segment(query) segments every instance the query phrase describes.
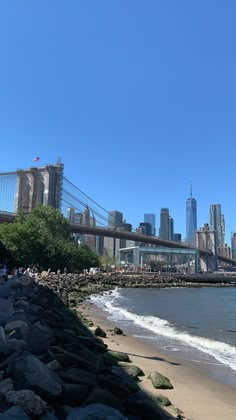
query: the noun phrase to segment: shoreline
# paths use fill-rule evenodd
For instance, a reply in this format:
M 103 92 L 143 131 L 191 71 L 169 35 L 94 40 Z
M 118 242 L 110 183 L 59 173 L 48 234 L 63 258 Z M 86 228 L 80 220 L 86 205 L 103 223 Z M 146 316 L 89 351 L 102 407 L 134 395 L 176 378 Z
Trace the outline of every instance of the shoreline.
M 93 303 L 88 301 L 84 301 L 77 306 L 84 317 L 92 321 L 95 326 L 99 325 L 108 334 L 103 340 L 110 350 L 118 351 L 127 353 L 134 364 L 138 366 L 144 371 L 145 375 L 139 384 L 140 388 L 146 391 L 163 394 L 169 398 L 174 406 L 179 408 L 184 414 L 184 418 L 194 420 L 211 420 L 227 418 L 227 420 L 235 419 L 236 405 L 235 392 L 235 388 L 210 377 L 204 370 L 204 367 L 192 365 L 190 362 L 164 354 L 150 343 L 146 343 L 138 337 L 119 335 L 114 335 L 110 330 L 119 324 L 107 319 L 107 313 Z M 150 380 L 146 376 L 154 370 L 158 371 L 169 378 L 174 387 L 174 390 L 155 390 L 152 385 Z

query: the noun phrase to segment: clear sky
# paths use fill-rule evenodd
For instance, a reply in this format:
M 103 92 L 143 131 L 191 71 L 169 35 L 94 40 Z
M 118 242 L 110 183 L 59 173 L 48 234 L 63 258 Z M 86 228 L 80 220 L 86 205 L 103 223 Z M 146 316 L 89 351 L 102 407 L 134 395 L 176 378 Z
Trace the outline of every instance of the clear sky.
M 145 213 L 156 213 L 158 228 L 160 207 L 168 207 L 175 221 L 175 232 L 181 232 L 185 238 L 185 205 L 192 182 L 194 196 L 198 204 L 198 226 L 209 221 L 209 204 L 220 203 L 225 217 L 228 243 L 230 230 L 236 231 L 235 161 L 236 115 L 236 0 L 146 0 L 66 0 L 3 0 L 0 4 L 0 107 L 1 171 L 31 167 L 33 157 L 39 156 L 41 164 L 54 163 L 59 155 L 65 165 L 65 175 L 81 189 L 107 209 L 122 211 L 127 221 L 136 228 Z

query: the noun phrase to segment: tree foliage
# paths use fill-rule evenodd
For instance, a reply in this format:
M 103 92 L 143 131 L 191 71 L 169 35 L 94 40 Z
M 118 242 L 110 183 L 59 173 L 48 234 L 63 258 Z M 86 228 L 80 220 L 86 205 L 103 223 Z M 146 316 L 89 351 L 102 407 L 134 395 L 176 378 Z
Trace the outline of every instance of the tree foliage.
M 8 265 L 12 267 L 15 266 L 36 266 L 42 269 L 48 269 L 49 267 L 53 270 L 62 269 L 66 266 L 69 271 L 80 271 L 91 266 L 97 266 L 99 263 L 98 258 L 94 252 L 86 246 L 80 246 L 72 241 L 67 220 L 62 215 L 59 211 L 48 206 L 37 206 L 30 214 L 26 215 L 19 213 L 16 219 L 15 223 L 0 225 L 0 240 L 8 256 Z

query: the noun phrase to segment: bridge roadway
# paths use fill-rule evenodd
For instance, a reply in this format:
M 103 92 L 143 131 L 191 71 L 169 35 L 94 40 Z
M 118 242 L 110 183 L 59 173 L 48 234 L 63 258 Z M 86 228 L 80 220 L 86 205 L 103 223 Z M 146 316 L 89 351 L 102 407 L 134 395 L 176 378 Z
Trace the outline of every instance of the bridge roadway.
M 70 224 L 70 229 L 72 233 L 90 234 L 100 236 L 117 238 L 122 239 L 131 240 L 158 246 L 163 246 L 168 248 L 172 248 L 191 249 L 194 251 L 199 251 L 200 255 L 211 256 L 213 255 L 212 251 L 207 249 L 201 249 L 190 245 L 172 241 L 162 239 L 158 237 L 148 236 L 136 233 L 116 230 L 108 228 L 104 228 L 87 226 L 75 224 Z M 236 260 L 225 257 L 218 255 L 217 257 L 220 261 L 228 263 L 236 266 Z
M 169 248 L 193 249 L 193 251 L 199 251 L 200 254 L 205 255 L 211 256 L 213 255 L 211 250 L 203 249 L 199 249 L 195 247 L 190 245 L 172 241 L 162 239 L 158 237 L 148 236 L 136 233 L 124 231 L 115 230 L 115 229 L 87 226 L 75 224 L 69 224 L 70 229 L 72 233 L 90 234 L 100 236 L 117 238 L 122 239 L 131 240 L 154 245 L 159 246 L 163 246 Z M 0 223 L 8 222 L 14 222 L 16 214 L 8 212 L 0 212 Z M 218 260 L 231 264 L 236 265 L 236 260 L 221 256 L 218 255 Z
M 196 247 L 178 242 L 171 241 L 162 239 L 158 237 L 149 236 L 141 234 L 130 232 L 117 230 L 109 228 L 104 228 L 88 226 L 75 224 L 70 224 L 70 228 L 71 232 L 76 233 L 92 234 L 100 236 L 117 238 L 122 239 L 131 240 L 140 242 L 154 245 L 175 248 L 187 249 L 191 249 L 194 251 L 198 250 L 202 254 L 212 256 L 212 251 L 205 249 L 197 249 Z

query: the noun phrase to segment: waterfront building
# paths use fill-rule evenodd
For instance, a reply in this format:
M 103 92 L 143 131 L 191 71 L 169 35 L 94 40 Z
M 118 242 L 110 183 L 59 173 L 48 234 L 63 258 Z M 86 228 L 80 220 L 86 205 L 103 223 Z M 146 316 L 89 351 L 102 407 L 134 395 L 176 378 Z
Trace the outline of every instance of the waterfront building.
M 151 226 L 151 235 L 149 236 L 155 236 L 156 234 L 156 215 L 154 214 L 144 214 L 144 223 L 149 223 Z
M 197 203 L 196 199 L 192 197 L 192 189 L 191 187 L 190 193 L 190 197 L 187 199 L 186 204 L 186 242 L 194 245 L 195 241 L 195 233 L 197 229 Z
M 168 240 L 169 238 L 169 209 L 167 208 L 161 208 L 160 217 L 160 223 L 159 236 L 160 238 Z
M 219 204 L 211 204 L 210 207 L 210 229 L 216 231 L 216 241 L 217 247 L 223 247 L 224 245 L 224 233 L 225 229 L 224 224 L 224 219 L 222 216 L 221 209 L 221 205 Z

